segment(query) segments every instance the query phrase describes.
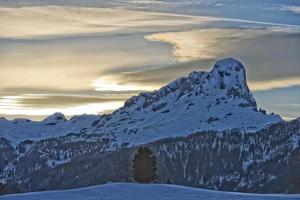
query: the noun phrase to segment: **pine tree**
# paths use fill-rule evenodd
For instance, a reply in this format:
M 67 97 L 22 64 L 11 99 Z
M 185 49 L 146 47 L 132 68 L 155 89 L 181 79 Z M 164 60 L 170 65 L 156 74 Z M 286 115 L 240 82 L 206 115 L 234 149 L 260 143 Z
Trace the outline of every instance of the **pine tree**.
M 156 172 L 157 172 L 156 163 L 156 157 L 150 149 L 146 147 L 140 147 L 138 151 L 133 160 L 133 167 L 132 171 L 133 171 L 133 179 L 139 183 L 152 183 L 156 181 L 157 177 Z

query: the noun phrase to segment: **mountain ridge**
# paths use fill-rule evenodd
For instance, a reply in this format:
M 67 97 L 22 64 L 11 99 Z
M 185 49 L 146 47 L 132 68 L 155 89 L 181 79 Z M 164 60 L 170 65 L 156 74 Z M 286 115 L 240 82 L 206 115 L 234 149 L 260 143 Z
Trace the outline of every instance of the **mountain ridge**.
M 256 131 L 270 124 L 282 121 L 281 117 L 277 115 L 267 115 L 262 111 L 257 109 L 257 105 L 247 85 L 245 68 L 240 62 L 232 58 L 226 58 L 217 61 L 210 72 L 192 72 L 186 77 L 181 77 L 161 88 L 152 92 L 144 92 L 132 97 L 125 102 L 124 106 L 107 115 L 85 115 L 75 116 L 68 120 L 60 113 L 56 113 L 39 122 L 35 122 L 24 119 L 17 119 L 10 121 L 4 119 L 0 120 L 0 136 L 7 138 L 10 142 L 16 145 L 22 141 L 27 140 L 37 140 L 48 138 L 62 136 L 71 133 L 96 133 L 115 141 L 116 145 L 126 144 L 128 143 L 133 145 L 145 143 L 166 137 L 172 137 L 183 136 L 196 131 L 213 130 L 221 131 L 228 129 L 239 128 L 245 131 Z

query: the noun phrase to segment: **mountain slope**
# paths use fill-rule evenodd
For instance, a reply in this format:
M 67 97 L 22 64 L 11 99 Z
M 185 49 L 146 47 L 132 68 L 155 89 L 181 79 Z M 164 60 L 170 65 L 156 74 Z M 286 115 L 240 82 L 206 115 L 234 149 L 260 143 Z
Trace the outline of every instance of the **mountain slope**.
M 63 200 L 83 200 L 81 199 L 90 200 L 138 200 L 186 200 L 197 200 L 201 199 L 210 200 L 295 200 L 300 198 L 300 195 L 268 195 L 248 194 L 224 192 L 220 192 L 173 185 L 153 184 L 105 184 L 107 185 L 102 185 L 72 190 L 29 193 L 25 194 L 11 195 L 5 196 L 0 198 L 2 200 L 41 200 L 39 199 L 48 200 L 58 199 Z
M 157 155 L 158 183 L 171 183 L 196 187 L 219 190 L 261 193 L 300 193 L 300 180 L 300 119 L 289 122 L 282 122 L 271 125 L 257 132 L 245 133 L 238 129 L 220 132 L 210 131 L 198 132 L 185 137 L 167 138 L 146 144 Z M 127 182 L 132 180 L 130 173 L 131 163 L 138 147 L 122 148 L 112 151 L 110 140 L 105 140 L 98 134 L 72 134 L 55 138 L 47 139 L 37 142 L 23 142 L 17 146 L 15 150 L 11 151 L 12 147 L 5 147 L 11 152 L 12 158 L 3 158 L 4 168 L 0 169 L 0 182 L 4 183 L 6 188 L 3 194 L 8 193 L 7 189 L 14 188 L 15 192 L 63 189 L 93 185 L 110 182 Z
M 125 145 L 137 145 L 164 138 L 171 137 L 184 136 L 197 131 L 212 130 L 220 131 L 230 129 L 238 128 L 246 132 L 255 131 L 265 127 L 270 124 L 282 121 L 280 117 L 276 115 L 267 115 L 262 111 L 258 111 L 256 103 L 251 94 L 247 86 L 245 69 L 240 62 L 232 58 L 227 58 L 216 62 L 213 68 L 210 72 L 193 72 L 187 77 L 180 78 L 156 91 L 143 93 L 133 97 L 126 101 L 123 107 L 108 115 L 97 116 L 89 115 L 77 116 L 67 121 L 62 114 L 57 113 L 40 122 L 32 122 L 28 120 L 18 119 L 11 121 L 0 119 L 0 136 L 7 138 L 12 144 L 16 145 L 20 142 L 26 140 L 37 140 L 65 135 L 69 133 L 94 133 L 99 134 L 104 138 L 110 139 L 116 146 Z

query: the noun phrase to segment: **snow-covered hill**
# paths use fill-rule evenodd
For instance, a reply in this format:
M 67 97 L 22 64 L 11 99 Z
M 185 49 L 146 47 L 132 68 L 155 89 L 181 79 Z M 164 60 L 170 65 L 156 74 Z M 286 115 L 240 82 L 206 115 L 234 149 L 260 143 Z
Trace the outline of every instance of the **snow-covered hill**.
M 18 144 L 22 141 L 29 140 L 38 140 L 47 138 L 51 138 L 65 135 L 69 133 L 80 133 L 84 128 L 91 127 L 92 123 L 100 117 L 96 115 L 88 115 L 74 116 L 68 121 L 62 113 L 56 113 L 41 121 L 33 121 L 26 119 L 16 119 L 11 121 L 0 117 L 0 137 L 3 137 L 9 140 L 10 143 L 14 146 Z
M 143 199 L 144 200 L 296 200 L 300 199 L 300 195 L 270 195 L 252 194 L 240 193 L 222 192 L 199 189 L 174 185 L 152 184 L 107 184 L 96 186 L 83 188 L 79 189 L 58 191 L 41 192 L 11 195 L 0 197 L 1 200 L 72 200 L 139 200 Z
M 67 121 L 62 114 L 57 113 L 40 122 L 33 122 L 29 120 L 19 119 L 11 121 L 4 119 L 0 119 L 0 136 L 8 139 L 11 144 L 16 145 L 22 141 L 27 140 L 37 140 L 65 135 L 71 133 L 90 133 L 97 134 L 112 141 L 116 146 L 125 145 L 129 146 L 146 143 L 164 138 L 180 136 L 185 136 L 198 131 L 212 130 L 219 131 L 237 128 L 243 131 L 248 132 L 260 130 L 268 125 L 282 121 L 280 117 L 276 115 L 269 115 L 264 112 L 257 109 L 257 105 L 250 92 L 247 85 L 244 66 L 238 61 L 232 58 L 226 58 L 216 62 L 213 68 L 210 72 L 193 72 L 187 77 L 180 78 L 156 91 L 143 93 L 133 97 L 126 101 L 123 107 L 108 115 L 90 115 L 76 116 Z

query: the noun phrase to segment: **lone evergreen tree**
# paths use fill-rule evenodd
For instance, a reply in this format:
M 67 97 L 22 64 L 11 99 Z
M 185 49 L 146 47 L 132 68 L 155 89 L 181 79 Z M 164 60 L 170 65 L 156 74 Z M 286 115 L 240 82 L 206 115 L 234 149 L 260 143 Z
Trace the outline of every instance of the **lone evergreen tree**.
M 133 171 L 133 179 L 139 183 L 152 183 L 156 181 L 157 177 L 156 172 L 157 172 L 156 163 L 156 157 L 150 149 L 146 147 L 140 147 L 138 151 L 133 160 L 133 167 L 132 171 Z

